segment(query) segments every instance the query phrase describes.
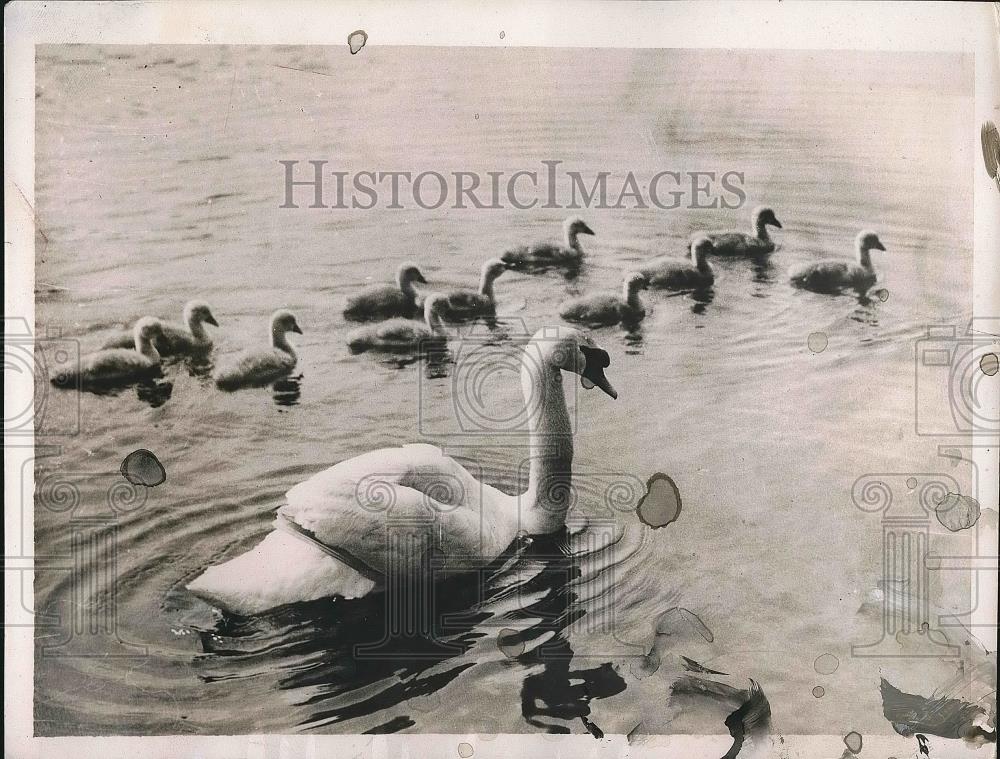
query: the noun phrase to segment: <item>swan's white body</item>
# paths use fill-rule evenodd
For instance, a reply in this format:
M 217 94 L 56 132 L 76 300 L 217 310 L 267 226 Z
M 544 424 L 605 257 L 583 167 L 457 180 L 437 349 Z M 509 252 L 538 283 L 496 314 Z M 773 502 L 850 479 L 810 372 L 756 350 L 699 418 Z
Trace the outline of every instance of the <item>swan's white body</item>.
M 279 511 L 275 530 L 249 553 L 207 570 L 187 586 L 193 593 L 224 609 L 248 615 L 285 604 L 336 595 L 355 598 L 381 585 L 383 577 L 428 572 L 427 556 L 435 551 L 434 577 L 444 577 L 490 563 L 523 531 L 534 534 L 554 532 L 564 526 L 573 455 L 572 432 L 563 389 L 563 369 L 581 375 L 588 387 L 598 386 L 614 398 L 616 394 L 602 372 L 610 359 L 583 333 L 568 327 L 550 327 L 539 331 L 525 349 L 520 373 L 525 400 L 531 404 L 529 485 L 522 495 L 509 495 L 479 480 L 435 446 L 422 443 L 375 450 L 341 462 L 293 487 Z
M 271 346 L 267 348 L 249 350 L 237 355 L 218 369 L 213 377 L 219 389 L 228 390 L 266 385 L 290 374 L 297 362 L 297 356 L 294 349 L 287 339 L 287 332 L 302 333 L 293 314 L 286 310 L 280 309 L 272 314 L 270 322 L 271 332 Z

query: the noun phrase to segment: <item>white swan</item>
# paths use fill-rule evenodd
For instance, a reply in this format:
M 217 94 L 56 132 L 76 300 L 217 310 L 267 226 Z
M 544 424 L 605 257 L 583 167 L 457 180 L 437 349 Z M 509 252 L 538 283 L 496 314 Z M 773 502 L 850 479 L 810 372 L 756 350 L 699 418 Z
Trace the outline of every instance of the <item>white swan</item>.
M 757 256 L 774 252 L 775 244 L 768 235 L 767 225 L 783 228 L 770 207 L 756 207 L 752 215 L 752 233 L 737 231 L 709 232 L 704 234 L 713 243 L 713 251 L 716 255 L 731 256 Z
M 856 237 L 856 263 L 829 260 L 800 265 L 790 268 L 789 279 L 795 286 L 821 293 L 833 294 L 845 289 L 853 289 L 862 295 L 876 283 L 877 277 L 871 261 L 870 249 L 885 251 L 885 248 L 875 232 L 864 230 Z
M 579 375 L 585 387 L 599 387 L 614 399 L 618 395 L 603 373 L 610 358 L 586 333 L 561 325 L 538 330 L 523 352 L 521 363 L 521 388 L 529 410 L 530 446 L 529 482 L 526 492 L 512 497 L 482 482 L 434 445 L 418 444 L 375 450 L 341 462 L 293 487 L 278 512 L 277 528 L 250 552 L 208 569 L 187 586 L 193 593 L 222 608 L 247 615 L 285 604 L 336 595 L 354 598 L 382 585 L 386 573 L 420 572 L 428 551 L 435 548 L 443 562 L 435 577 L 456 574 L 497 558 L 521 530 L 531 534 L 551 533 L 564 526 L 572 475 L 573 439 L 563 386 L 563 371 Z
M 442 310 L 442 314 L 447 320 L 457 321 L 495 314 L 496 304 L 494 290 L 494 281 L 512 266 L 499 259 L 489 259 L 482 265 L 479 291 L 463 288 L 452 290 L 446 293 L 447 302 Z
M 133 328 L 133 349 L 119 348 L 104 349 L 82 356 L 76 364 L 60 371 L 51 381 L 58 386 L 66 387 L 125 384 L 160 375 L 160 355 L 153 343 L 163 330 L 160 320 L 153 317 L 143 317 L 137 321 Z
M 503 261 L 519 268 L 544 267 L 563 265 L 578 265 L 585 255 L 577 237 L 581 234 L 596 235 L 581 217 L 570 217 L 563 222 L 563 243 L 539 243 L 523 246 L 509 250 L 501 256 Z
M 435 347 L 439 347 L 448 340 L 441 321 L 441 314 L 447 308 L 448 300 L 447 296 L 439 293 L 428 295 L 424 302 L 424 324 L 410 319 L 397 318 L 360 327 L 349 332 L 347 341 L 349 349 L 355 354 L 371 350 L 386 352 L 405 352 Z
M 219 326 L 207 303 L 196 300 L 186 303 L 183 312 L 183 325 L 160 321 L 162 333 L 155 338 L 154 344 L 158 352 L 163 356 L 180 355 L 207 352 L 212 346 L 212 340 L 205 330 L 204 325 Z M 103 348 L 128 348 L 134 345 L 133 333 L 129 331 L 114 336 L 105 341 Z
M 271 348 L 245 351 L 217 370 L 214 376 L 217 387 L 224 390 L 234 390 L 242 387 L 266 385 L 289 374 L 294 368 L 297 362 L 297 356 L 287 337 L 288 332 L 302 333 L 294 315 L 289 311 L 280 308 L 272 314 L 270 322 L 271 336 Z
M 345 319 L 353 321 L 371 321 L 397 317 L 410 318 L 419 312 L 418 295 L 414 287 L 414 282 L 426 284 L 426 280 L 416 265 L 409 263 L 403 263 L 398 267 L 396 277 L 396 286 L 385 285 L 368 288 L 349 299 L 343 313 Z
M 562 304 L 560 308 L 560 315 L 564 320 L 596 326 L 607 326 L 619 324 L 635 325 L 645 317 L 645 310 L 637 291 L 647 288 L 649 281 L 645 274 L 639 273 L 626 274 L 623 284 L 623 291 L 621 296 L 605 294 L 591 294 L 572 299 Z
M 650 287 L 660 289 L 695 289 L 711 285 L 714 281 L 714 271 L 706 257 L 713 249 L 711 241 L 702 235 L 691 242 L 691 257 L 687 259 L 679 259 L 667 256 L 663 256 L 650 260 L 641 271 L 648 279 Z

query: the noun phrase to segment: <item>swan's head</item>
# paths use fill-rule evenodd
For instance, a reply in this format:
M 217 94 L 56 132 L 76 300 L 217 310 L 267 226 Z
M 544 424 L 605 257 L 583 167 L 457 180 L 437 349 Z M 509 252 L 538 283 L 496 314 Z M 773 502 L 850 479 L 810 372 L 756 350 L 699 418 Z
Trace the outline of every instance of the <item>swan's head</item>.
M 482 271 L 482 279 L 486 282 L 492 282 L 514 265 L 497 258 L 488 260 L 483 264 Z
M 409 262 L 407 262 L 400 265 L 397 271 L 397 280 L 401 287 L 409 284 L 415 282 L 423 284 L 427 284 L 426 280 L 416 265 Z
M 711 239 L 706 236 L 699 236 L 692 240 L 691 245 L 691 249 L 692 257 L 696 263 L 700 264 L 706 260 L 707 255 L 711 253 L 714 249 Z
M 649 284 L 649 280 L 647 276 L 641 273 L 633 272 L 626 275 L 624 280 L 626 289 L 630 294 L 647 288 Z
M 778 220 L 773 210 L 768 207 L 762 206 L 755 208 L 753 216 L 755 226 L 760 228 L 766 225 L 782 228 L 782 224 Z
M 866 251 L 874 249 L 884 251 L 886 250 L 884 246 L 875 232 L 868 230 L 863 230 L 858 235 L 856 239 L 857 248 L 862 251 Z
M 272 314 L 271 319 L 271 325 L 272 335 L 283 335 L 289 332 L 293 332 L 298 334 L 302 334 L 302 330 L 297 323 L 296 318 L 290 311 L 283 309 L 279 309 Z
M 219 327 L 218 323 L 212 313 L 208 304 L 202 301 L 191 301 L 185 306 L 184 313 L 185 320 L 188 324 L 199 323 L 204 323 Z
M 595 235 L 594 231 L 588 225 L 580 216 L 568 217 L 564 222 L 564 229 L 567 235 L 584 234 L 591 235 Z
M 529 345 L 538 351 L 541 360 L 559 369 L 579 375 L 583 386 L 588 389 L 598 387 L 613 399 L 617 398 L 618 394 L 605 375 L 604 371 L 610 364 L 610 356 L 605 350 L 597 346 L 589 334 L 575 328 L 560 325 L 545 327 L 535 333 Z

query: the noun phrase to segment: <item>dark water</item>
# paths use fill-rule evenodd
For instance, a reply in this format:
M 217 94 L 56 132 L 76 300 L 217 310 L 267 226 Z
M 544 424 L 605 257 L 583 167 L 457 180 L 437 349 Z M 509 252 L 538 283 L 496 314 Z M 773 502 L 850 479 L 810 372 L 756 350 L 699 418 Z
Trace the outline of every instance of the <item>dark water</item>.
M 185 301 L 198 296 L 213 305 L 219 355 L 264 341 L 269 311 L 288 306 L 303 325 L 297 379 L 282 387 L 224 395 L 211 386 L 208 366 L 171 365 L 160 384 L 106 395 L 50 392 L 46 420 L 81 430 L 37 458 L 36 554 L 56 557 L 36 574 L 36 609 L 54 617 L 38 630 L 35 727 L 40 735 L 281 731 L 584 732 L 588 722 L 607 732 L 722 732 L 730 707 L 706 697 L 667 698 L 681 654 L 725 673 L 735 689 L 754 677 L 769 698 L 776 728 L 787 733 L 889 732 L 880 715 L 879 660 L 850 657 L 851 644 L 877 639 L 882 620 L 862 609 L 882 578 L 880 520 L 851 503 L 851 485 L 866 472 L 947 473 L 968 488 L 970 467 L 940 458 L 935 440 L 914 434 L 915 342 L 929 324 L 966 324 L 971 313 L 971 58 L 803 53 L 367 48 L 355 57 L 338 48 L 39 48 L 37 79 L 37 324 L 93 350 L 111 330 L 147 313 L 177 318 Z M 528 331 L 558 320 L 558 304 L 570 294 L 618 289 L 622 270 L 661 252 L 679 251 L 693 230 L 746 224 L 750 206 L 767 202 L 785 225 L 770 264 L 719 261 L 717 283 L 706 296 L 648 294 L 649 315 L 637 333 L 598 330 L 620 399 L 582 392 L 576 404 L 576 502 L 569 536 L 517 546 L 484 572 L 438 590 L 437 640 L 384 638 L 385 600 L 326 601 L 256 619 L 223 619 L 185 593 L 184 584 L 205 568 L 249 548 L 266 533 L 285 490 L 332 463 L 373 448 L 419 440 L 455 444 L 455 398 L 474 396 L 459 372 L 349 355 L 340 311 L 347 296 L 412 258 L 435 288 L 475 282 L 481 262 L 514 244 L 559 234 L 561 210 L 284 210 L 280 159 L 326 159 L 342 170 L 517 170 L 553 158 L 582 171 L 743 171 L 749 200 L 741 210 L 592 210 L 583 214 L 598 236 L 584 239 L 589 261 L 577 279 L 506 273 L 496 286 L 507 337 L 496 348 L 513 360 Z M 785 268 L 821 255 L 848 257 L 861 226 L 876 228 L 889 252 L 875 255 L 887 301 L 793 292 Z M 634 487 L 657 471 L 675 479 L 684 503 L 679 521 L 654 533 L 627 510 L 606 505 L 616 483 Z M 481 465 L 488 482 L 512 488 L 520 450 L 507 439 L 460 439 L 455 453 Z M 163 486 L 133 493 L 117 472 L 123 457 L 137 447 L 152 450 L 168 471 Z M 676 628 L 659 672 L 643 669 L 658 617 L 677 606 L 703 622 Z M 482 380 L 483 413 L 517 407 L 521 391 L 514 372 L 498 371 Z M 932 587 L 935 606 L 960 613 L 968 605 L 968 586 L 950 578 Z M 944 554 L 969 550 L 969 536 L 932 526 L 934 547 Z M 932 427 L 955 426 L 946 405 L 920 408 Z M 819 675 L 813 662 L 827 652 L 839 658 L 835 674 Z M 892 665 L 919 681 L 930 664 L 910 660 Z M 811 333 L 825 332 L 829 345 L 816 354 L 806 344 Z

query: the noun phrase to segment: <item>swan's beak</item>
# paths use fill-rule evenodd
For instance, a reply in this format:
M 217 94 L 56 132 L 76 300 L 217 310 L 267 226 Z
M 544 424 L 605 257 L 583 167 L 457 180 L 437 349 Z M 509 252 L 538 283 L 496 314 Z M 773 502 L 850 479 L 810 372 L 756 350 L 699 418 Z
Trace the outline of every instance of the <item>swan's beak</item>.
M 415 282 L 423 284 L 427 284 L 427 281 L 421 273 L 417 272 L 414 277 Z
M 882 241 L 876 241 L 876 243 L 872 246 L 873 248 L 881 251 L 885 251 L 886 250 L 884 246 L 881 242 Z
M 781 223 L 780 222 L 777 218 L 772 216 L 772 218 L 771 222 L 775 227 L 780 228 L 778 229 L 783 228 Z
M 582 224 L 579 231 L 582 233 L 594 236 L 596 236 L 594 231 L 586 224 Z
M 213 315 L 209 314 L 204 320 L 207 324 L 218 327 L 219 325 Z
M 591 348 L 587 346 L 580 346 L 586 360 L 586 364 L 581 375 L 581 383 L 587 390 L 597 386 L 613 399 L 617 399 L 618 395 L 616 391 L 604 374 L 604 368 L 610 365 L 610 358 L 605 350 L 598 348 Z
M 291 331 L 298 334 L 303 334 L 301 329 L 297 323 L 291 327 L 290 331 Z

